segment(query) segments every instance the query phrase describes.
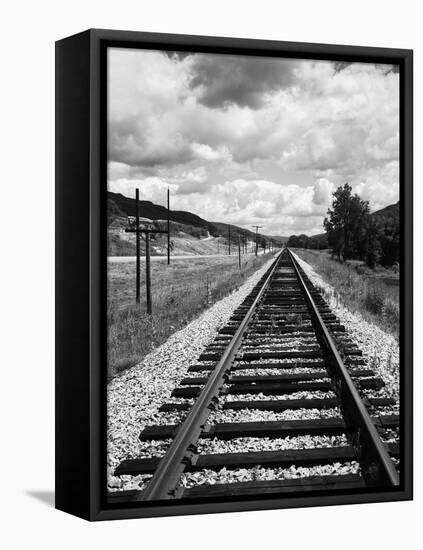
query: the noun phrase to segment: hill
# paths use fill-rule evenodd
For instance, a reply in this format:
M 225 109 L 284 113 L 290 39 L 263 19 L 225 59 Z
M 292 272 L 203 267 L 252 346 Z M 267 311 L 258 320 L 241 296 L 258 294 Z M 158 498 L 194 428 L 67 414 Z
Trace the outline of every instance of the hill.
M 219 222 L 210 222 L 188 211 L 170 210 L 171 241 L 173 254 L 223 254 L 228 248 L 229 225 Z M 118 193 L 108 192 L 108 255 L 113 256 L 135 255 L 135 239 L 134 234 L 124 233 L 127 226 L 127 218 L 135 216 L 135 200 Z M 166 230 L 166 223 L 168 212 L 164 206 L 157 205 L 149 201 L 140 201 L 140 219 L 142 223 L 150 223 L 153 219 L 155 227 Z M 231 246 L 237 247 L 239 238 L 244 242 L 248 243 L 249 250 L 254 250 L 255 232 L 235 225 L 230 225 Z M 161 255 L 166 253 L 167 237 L 163 235 L 152 236 L 152 255 Z M 271 237 L 259 234 L 259 247 L 263 236 L 268 241 L 270 237 L 280 245 L 287 241 L 286 237 Z M 145 245 L 141 241 L 141 250 Z
M 400 202 L 398 202 L 383 208 L 370 214 L 376 220 L 384 225 L 399 225 L 400 211 Z M 304 234 L 298 235 L 292 235 L 288 238 L 288 242 L 294 238 L 295 243 L 298 239 L 302 242 L 312 241 L 314 245 L 315 243 L 321 246 L 309 246 L 309 248 L 326 248 L 327 242 L 326 233 L 321 233 L 319 234 L 309 236 Z M 303 248 L 306 246 L 298 246 Z M 293 245 L 288 245 L 289 246 L 295 246 Z
M 379 220 L 384 220 L 400 224 L 399 223 L 400 213 L 400 203 L 399 201 L 396 203 L 388 206 L 380 210 L 374 212 L 370 215 Z
M 217 231 L 219 235 L 225 236 L 227 239 L 229 232 L 229 226 L 231 231 L 231 240 L 236 241 L 240 235 L 241 238 L 246 238 L 249 240 L 255 240 L 255 233 L 247 229 L 241 228 L 237 226 L 229 224 L 225 224 L 220 222 L 212 222 Z
M 186 211 L 170 210 L 170 220 L 177 223 L 193 227 L 206 229 L 212 237 L 223 236 L 228 237 L 228 225 L 220 222 L 210 222 L 190 212 Z M 130 198 L 118 193 L 108 192 L 108 203 L 109 225 L 114 221 L 116 217 L 126 217 L 135 215 L 135 199 Z M 163 206 L 154 204 L 150 201 L 140 201 L 140 216 L 152 220 L 167 220 L 167 208 Z M 255 232 L 235 225 L 230 225 L 231 229 L 231 239 L 237 240 L 238 236 L 253 240 L 255 239 Z M 272 236 L 267 238 L 272 238 L 282 243 L 287 241 L 288 237 Z
M 130 198 L 118 193 L 108 192 L 109 223 L 113 220 L 116 215 L 131 216 L 135 216 L 135 199 Z M 170 220 L 185 225 L 205 228 L 212 236 L 217 236 L 217 231 L 215 225 L 192 213 L 184 211 L 180 211 L 170 210 Z M 163 206 L 155 204 L 149 201 L 139 201 L 140 211 L 140 216 L 153 220 L 167 220 L 167 209 Z
M 379 262 L 385 266 L 389 266 L 399 264 L 400 260 L 400 233 L 401 229 L 400 224 L 400 203 L 399 200 L 396 204 L 390 205 L 380 210 L 373 213 L 372 216 L 376 221 L 376 225 L 377 235 L 374 236 L 378 240 L 379 246 Z
M 304 234 L 298 235 L 291 235 L 287 241 L 287 247 L 298 248 L 325 249 L 328 248 L 328 242 L 326 233 L 316 234 L 317 235 L 308 236 Z
M 273 240 L 277 243 L 281 245 L 285 244 L 288 241 L 289 237 L 285 236 L 269 235 L 269 238 Z
M 377 252 L 378 262 L 385 266 L 389 266 L 399 262 L 400 224 L 400 201 L 370 214 L 370 216 L 374 222 L 372 241 L 377 244 Z M 323 249 L 328 248 L 328 241 L 326 233 L 309 236 L 303 234 L 290 236 L 287 243 L 288 246 L 295 248 Z

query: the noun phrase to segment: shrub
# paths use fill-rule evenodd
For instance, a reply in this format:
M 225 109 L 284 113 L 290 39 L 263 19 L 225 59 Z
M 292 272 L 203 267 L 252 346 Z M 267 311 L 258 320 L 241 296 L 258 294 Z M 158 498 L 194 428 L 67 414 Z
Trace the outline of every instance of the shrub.
M 370 312 L 374 314 L 378 315 L 382 314 L 384 305 L 384 299 L 382 294 L 374 287 L 370 287 L 367 292 L 365 296 L 364 303 L 365 308 Z
M 303 250 L 296 250 L 297 254 L 304 260 L 310 264 L 313 268 L 326 282 L 330 284 L 333 290 L 325 293 L 326 299 L 336 301 L 337 304 L 341 303 L 352 312 L 358 311 L 367 319 L 397 337 L 399 333 L 399 285 L 395 283 L 395 268 L 389 271 L 377 269 L 372 270 L 364 265 L 354 265 L 354 269 L 345 263 L 341 263 L 331 258 L 330 253 L 324 251 L 320 252 Z
M 395 302 L 391 300 L 387 300 L 384 304 L 383 313 L 386 323 L 394 327 L 399 325 L 400 320 L 400 316 L 399 305 L 395 303 Z

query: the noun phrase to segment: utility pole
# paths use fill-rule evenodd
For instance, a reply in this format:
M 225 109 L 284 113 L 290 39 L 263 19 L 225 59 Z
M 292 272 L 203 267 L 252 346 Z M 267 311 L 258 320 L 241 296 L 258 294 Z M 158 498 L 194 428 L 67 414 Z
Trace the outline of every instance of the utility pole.
M 255 240 L 255 255 L 257 258 L 258 252 L 258 229 L 263 227 L 261 226 L 255 225 L 251 226 L 254 227 L 256 229 Z
M 129 227 L 125 229 L 125 232 L 132 233 L 136 233 L 136 244 L 137 242 L 136 251 L 137 256 L 136 259 L 136 302 L 140 303 L 140 235 L 145 233 L 146 251 L 146 291 L 147 313 L 152 314 L 151 285 L 151 273 L 150 250 L 150 234 L 163 233 L 165 234 L 169 232 L 165 230 L 141 229 L 139 223 L 139 190 L 137 187 L 136 192 L 136 220 L 135 227 Z
M 167 194 L 167 263 L 169 266 L 170 262 L 170 191 L 168 187 Z
M 136 188 L 136 208 L 135 212 L 136 216 L 136 303 L 140 303 L 140 235 L 139 228 L 140 230 L 139 223 L 139 190 L 140 189 Z
M 239 265 L 239 269 L 241 269 L 241 237 L 242 236 L 238 235 L 238 251 Z
M 229 224 L 228 226 L 228 245 L 229 243 L 228 250 L 228 254 L 231 255 L 231 229 Z
M 150 252 L 150 234 L 148 231 L 145 236 L 146 250 L 146 293 L 147 313 L 150 314 L 152 313 L 151 286 L 151 275 Z

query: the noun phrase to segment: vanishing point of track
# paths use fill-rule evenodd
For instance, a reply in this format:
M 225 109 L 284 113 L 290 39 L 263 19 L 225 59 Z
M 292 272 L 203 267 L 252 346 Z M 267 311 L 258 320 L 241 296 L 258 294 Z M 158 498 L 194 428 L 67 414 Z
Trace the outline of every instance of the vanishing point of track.
M 116 468 L 115 475 L 153 474 L 144 491 L 115 491 L 109 501 L 148 501 L 165 499 L 240 496 L 259 493 L 280 494 L 305 491 L 353 489 L 371 487 L 392 487 L 399 484 L 398 474 L 391 457 L 398 457 L 398 445 L 383 442 L 380 436 L 383 431 L 399 427 L 398 415 L 376 415 L 377 408 L 392 405 L 390 398 L 360 397 L 359 389 L 379 389 L 385 384 L 372 370 L 366 367 L 360 351 L 345 334 L 345 330 L 315 287 L 310 282 L 289 250 L 285 248 L 276 258 L 263 277 L 200 357 L 199 364 L 188 367 L 191 373 L 208 371 L 208 376 L 185 377 L 171 395 L 175 398 L 196 398 L 194 404 L 181 402 L 165 403 L 159 411 L 179 411 L 187 414 L 180 425 L 148 426 L 140 434 L 141 441 L 171 439 L 171 443 L 164 457 L 125 460 Z M 308 467 L 350 461 L 359 462 L 360 473 L 336 475 L 322 475 L 282 479 L 206 484 L 185 488 L 180 483 L 181 475 L 190 471 L 264 467 L 271 468 Z M 198 454 L 196 444 L 200 438 L 233 439 L 243 437 L 266 438 L 294 437 L 302 435 L 341 435 L 347 435 L 348 445 L 271 451 Z M 312 419 L 219 423 L 207 424 L 208 415 L 219 406 L 226 410 L 265 410 L 277 412 L 302 409 L 328 409 L 339 407 L 342 416 Z M 283 395 L 304 391 L 330 392 L 336 397 L 288 399 Z M 280 374 L 243 375 L 242 370 L 276 369 Z M 230 400 L 229 396 L 248 394 L 249 398 Z M 219 405 L 219 397 L 227 396 Z M 260 393 L 261 399 L 253 399 Z

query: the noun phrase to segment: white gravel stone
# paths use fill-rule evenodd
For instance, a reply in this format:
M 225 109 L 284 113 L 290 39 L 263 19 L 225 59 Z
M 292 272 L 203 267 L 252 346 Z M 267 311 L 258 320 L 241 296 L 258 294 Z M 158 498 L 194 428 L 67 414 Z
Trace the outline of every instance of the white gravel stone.
M 303 337 L 299 338 L 298 336 L 293 337 L 282 335 L 283 336 L 273 338 L 265 337 L 260 338 L 260 345 L 264 346 L 265 344 L 273 345 L 277 345 L 285 347 L 293 346 L 298 345 L 304 346 L 307 344 L 312 344 L 316 345 L 317 341 L 316 337 L 312 336 Z M 248 338 L 243 341 L 243 345 L 247 346 L 253 343 L 257 340 Z
M 263 364 L 285 364 L 283 363 L 295 364 L 294 362 L 295 360 L 291 358 L 266 358 L 264 359 L 260 359 L 254 360 L 254 363 Z M 306 357 L 299 360 L 296 362 L 303 364 L 307 363 L 312 364 L 317 362 L 321 362 L 322 360 L 318 358 L 310 358 Z M 241 360 L 237 360 L 237 365 L 250 365 L 251 362 Z
M 343 418 L 338 407 L 330 409 L 290 409 L 280 412 L 255 409 L 251 409 L 233 410 L 229 409 L 212 411 L 207 420 L 209 424 L 221 423 L 242 422 L 271 421 L 294 420 L 305 420 L 325 418 Z
M 203 370 L 205 371 L 201 371 L 189 372 L 187 373 L 187 377 L 195 379 L 196 378 L 205 378 L 209 377 L 212 371 L 210 370 Z
M 384 430 L 381 434 L 381 437 L 383 441 L 388 442 L 399 443 L 399 430 L 397 429 L 386 429 L 388 430 Z
M 313 374 L 319 371 L 327 372 L 324 366 L 320 369 L 305 367 L 292 367 L 285 374 L 282 369 L 270 368 L 243 369 L 243 370 L 232 371 L 234 375 L 238 377 L 247 376 L 259 376 L 291 374 L 295 374 L 299 375 L 306 374 Z M 312 380 L 317 381 L 317 378 Z
M 122 374 L 109 383 L 107 392 L 108 424 L 108 435 L 107 454 L 109 477 L 109 483 L 116 485 L 112 473 L 121 461 L 128 458 L 136 458 L 140 448 L 138 436 L 147 424 L 161 424 L 166 423 L 162 414 L 158 412 L 159 407 L 166 402 L 172 391 L 185 375 L 189 366 L 197 361 L 204 348 L 212 342 L 220 328 L 226 324 L 233 312 L 249 294 L 271 264 L 274 259 L 270 260 L 248 279 L 239 289 L 217 303 L 181 330 L 172 335 L 164 344 L 145 357 L 142 362 Z M 134 483 L 131 475 L 130 480 L 117 489 L 130 489 Z M 183 415 L 168 415 L 166 420 L 173 419 L 173 423 L 177 423 Z
M 210 370 L 185 374 L 189 366 L 195 362 L 206 365 L 215 363 L 210 361 L 198 362 L 198 355 L 212 342 L 217 332 L 226 322 L 270 265 L 271 259 L 236 292 L 221 301 L 173 336 L 163 345 L 148 356 L 141 363 L 110 383 L 108 390 L 109 435 L 108 442 L 108 484 L 111 491 L 145 488 L 151 475 L 113 477 L 113 471 L 120 461 L 129 458 L 162 457 L 171 441 L 139 442 L 138 435 L 146 425 L 180 424 L 188 413 L 183 411 L 161 413 L 157 411 L 164 402 L 193 404 L 194 399 L 171 398 L 170 393 L 185 375 L 193 378 L 209 376 Z M 395 339 L 364 320 L 359 314 L 350 312 L 330 298 L 335 295 L 333 288 L 322 280 L 307 263 L 296 257 L 312 283 L 322 289 L 331 308 L 346 327 L 348 334 L 362 351 L 368 368 L 372 368 L 387 384 L 381 391 L 366 390 L 361 393 L 370 397 L 393 397 L 398 401 L 399 389 L 399 350 Z M 256 468 L 217 471 L 207 470 L 183 474 L 181 483 L 185 488 L 203 484 L 225 483 L 258 480 L 287 479 L 317 475 L 360 473 L 358 462 L 330 464 L 308 468 L 291 466 L 290 468 Z M 343 446 L 348 444 L 346 436 L 314 436 L 307 435 L 290 438 L 236 438 L 232 440 L 200 439 L 197 449 L 201 454 L 313 448 L 320 447 Z M 218 410 L 210 412 L 208 423 L 300 420 L 342 417 L 339 409 L 301 409 L 278 412 L 257 410 Z M 316 341 L 313 335 L 291 334 L 279 339 L 263 338 L 257 345 L 247 339 L 242 350 L 264 351 L 270 348 L 293 349 L 314 349 Z M 219 402 L 238 400 L 321 398 L 335 397 L 334 392 L 304 391 L 274 396 L 251 394 L 221 396 Z M 251 375 L 280 374 L 280 369 L 251 369 L 233 372 L 236 376 Z M 383 436 L 385 442 L 398 442 L 398 430 L 386 430 Z M 392 407 L 378 407 L 377 414 L 398 414 L 398 404 Z M 255 363 L 292 363 L 292 359 L 259 359 Z M 314 372 L 314 368 L 294 367 L 287 372 L 298 373 Z M 314 363 L 320 359 L 304 358 L 300 363 Z M 351 372 L 367 367 L 362 365 L 351 368 Z M 244 364 L 240 356 L 239 364 Z
M 318 436 L 304 435 L 293 437 L 275 438 L 242 437 L 229 440 L 222 440 L 217 438 L 209 439 L 200 439 L 196 445 L 198 453 L 205 454 L 249 452 L 272 451 L 276 451 L 334 447 L 348 446 L 348 441 L 345 434 L 338 436 Z
M 313 476 L 336 475 L 357 474 L 361 471 L 358 462 L 353 462 L 337 463 L 311 467 L 300 467 L 292 466 L 288 468 L 263 468 L 259 466 L 250 469 L 244 468 L 240 468 L 233 470 L 227 470 L 225 467 L 218 471 L 206 470 L 183 474 L 180 484 L 184 487 L 192 487 L 204 484 L 212 484 L 268 480 L 279 480 L 301 478 Z
M 336 293 L 333 287 L 324 281 L 309 264 L 294 254 L 300 265 L 312 283 L 322 290 L 324 297 L 333 311 L 345 327 L 348 334 L 362 351 L 367 367 L 373 369 L 377 375 L 383 379 L 386 385 L 384 389 L 378 396 L 382 397 L 393 397 L 398 403 L 399 397 L 399 346 L 397 340 L 392 336 L 386 333 L 377 326 L 366 321 L 358 312 L 353 313 L 341 306 L 335 297 Z
M 261 343 L 261 340 L 259 343 L 254 345 L 244 344 L 241 351 L 239 352 L 239 356 L 242 357 L 243 352 L 252 351 L 258 351 L 262 352 L 269 351 L 274 351 L 276 350 L 293 352 L 302 351 L 317 351 L 320 349 L 316 341 L 310 344 L 303 344 L 300 340 L 296 346 L 293 342 L 285 343 L 279 342 L 272 344 Z
M 247 394 L 230 394 L 219 397 L 219 402 L 224 403 L 228 401 L 249 401 L 272 400 L 286 400 L 309 399 L 325 399 L 336 398 L 336 394 L 331 391 L 326 392 L 318 391 L 300 391 L 298 392 L 287 393 L 278 395 L 270 395 L 261 393 L 255 394 L 245 393 Z

